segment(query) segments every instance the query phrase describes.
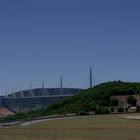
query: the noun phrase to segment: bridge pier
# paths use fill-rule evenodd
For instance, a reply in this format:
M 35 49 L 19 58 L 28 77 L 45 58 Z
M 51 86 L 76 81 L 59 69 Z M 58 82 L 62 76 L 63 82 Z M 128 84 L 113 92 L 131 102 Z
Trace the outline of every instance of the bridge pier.
M 42 103 L 42 110 L 46 109 L 45 108 L 45 100 L 43 96 L 41 100 L 43 101 L 41 101 Z
M 32 100 L 33 99 L 29 98 L 29 112 L 32 112 Z
M 22 113 L 23 106 L 23 102 L 22 98 L 20 98 L 19 105 L 19 113 Z

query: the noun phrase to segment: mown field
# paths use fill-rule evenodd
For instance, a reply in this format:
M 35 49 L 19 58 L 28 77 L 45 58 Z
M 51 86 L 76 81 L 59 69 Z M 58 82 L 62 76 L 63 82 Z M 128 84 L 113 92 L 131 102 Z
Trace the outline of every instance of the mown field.
M 51 120 L 32 125 L 32 126 L 16 128 L 4 129 L 0 129 L 0 140 L 139 140 L 140 138 L 140 121 L 138 120 L 133 120 L 125 118 L 122 118 L 117 115 L 99 115 L 95 116 L 91 116 L 83 117 L 71 118 L 56 120 Z

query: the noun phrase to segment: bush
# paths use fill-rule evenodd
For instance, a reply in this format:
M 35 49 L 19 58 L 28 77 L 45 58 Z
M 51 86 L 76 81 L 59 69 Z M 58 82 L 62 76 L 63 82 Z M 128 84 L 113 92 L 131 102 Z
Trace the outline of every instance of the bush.
M 125 107 L 125 112 L 128 112 L 128 107 Z
M 101 107 L 97 105 L 96 106 L 96 107 L 94 111 L 95 111 L 95 114 L 109 114 L 110 113 L 110 109 L 107 107 Z
M 137 101 L 134 96 L 129 96 L 127 99 L 127 103 L 131 105 L 132 106 L 136 106 Z
M 122 113 L 120 112 L 124 112 L 124 108 L 120 106 L 117 108 L 117 112 Z
M 111 106 L 118 106 L 119 105 L 119 101 L 116 99 L 112 99 L 111 102 Z
M 115 112 L 115 111 L 113 107 L 111 107 L 111 112 Z
M 140 112 L 140 106 L 137 106 L 136 108 L 136 112 Z
M 104 106 L 101 110 L 101 113 L 104 114 L 110 114 L 110 112 L 109 108 L 105 107 Z
M 94 112 L 95 110 L 95 114 L 101 114 L 102 110 L 101 112 L 101 107 L 98 105 L 96 105 L 95 108 Z
M 89 115 L 88 112 L 82 111 L 78 112 L 77 111 L 77 116 L 80 116 Z

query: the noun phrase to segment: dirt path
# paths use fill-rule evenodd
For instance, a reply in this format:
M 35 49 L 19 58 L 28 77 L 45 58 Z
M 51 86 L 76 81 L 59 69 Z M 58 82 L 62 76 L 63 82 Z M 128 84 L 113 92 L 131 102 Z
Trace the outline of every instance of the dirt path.
M 128 115 L 119 115 L 119 117 L 124 118 L 137 120 L 140 120 L 140 114 L 128 114 L 130 115 L 126 114 Z
M 77 118 L 81 116 L 73 116 L 71 117 L 64 117 L 56 118 L 42 119 L 29 121 L 21 123 L 20 126 L 27 126 L 38 123 L 46 121 L 50 121 L 57 120 L 66 119 Z

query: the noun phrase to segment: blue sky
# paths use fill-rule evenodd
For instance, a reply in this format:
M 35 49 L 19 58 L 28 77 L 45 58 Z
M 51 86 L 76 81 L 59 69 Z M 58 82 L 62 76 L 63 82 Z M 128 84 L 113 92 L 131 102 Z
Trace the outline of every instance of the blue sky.
M 62 73 L 64 82 L 64 87 L 74 87 L 87 88 L 89 85 L 89 67 L 92 66 L 94 71 L 94 84 L 112 80 L 133 81 L 140 82 L 140 67 L 139 63 L 140 57 L 140 0 L 58 0 L 23 0 L 25 1 L 17 0 L 1 0 L 0 3 L 0 94 L 5 94 L 6 88 L 9 93 L 13 87 L 17 91 L 21 85 L 26 90 L 31 82 L 33 87 L 40 87 L 43 80 L 46 82 L 47 87 L 59 87 L 59 78 Z

